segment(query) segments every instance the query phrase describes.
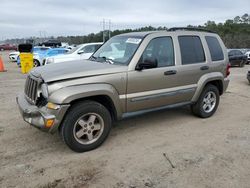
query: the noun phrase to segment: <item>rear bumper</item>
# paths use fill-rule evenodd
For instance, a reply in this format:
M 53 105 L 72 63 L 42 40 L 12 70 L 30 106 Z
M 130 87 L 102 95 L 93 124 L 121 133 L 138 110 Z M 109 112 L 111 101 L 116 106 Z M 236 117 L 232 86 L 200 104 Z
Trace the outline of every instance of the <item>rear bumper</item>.
M 247 74 L 247 78 L 250 84 L 250 70 Z
M 224 78 L 223 92 L 224 93 L 227 89 L 230 81 L 229 78 Z
M 16 101 L 18 105 L 22 118 L 23 116 L 24 121 L 37 128 L 43 131 L 49 132 L 52 133 L 56 132 L 67 110 L 69 106 L 70 105 L 60 105 L 60 107 L 56 110 L 49 109 L 45 106 L 41 107 L 38 107 L 34 105 L 31 105 L 26 99 L 23 93 L 21 94 L 20 94 L 16 97 Z M 47 121 L 47 120 L 51 120 L 52 118 L 54 121 L 54 125 L 49 128 L 48 129 L 45 125 Z

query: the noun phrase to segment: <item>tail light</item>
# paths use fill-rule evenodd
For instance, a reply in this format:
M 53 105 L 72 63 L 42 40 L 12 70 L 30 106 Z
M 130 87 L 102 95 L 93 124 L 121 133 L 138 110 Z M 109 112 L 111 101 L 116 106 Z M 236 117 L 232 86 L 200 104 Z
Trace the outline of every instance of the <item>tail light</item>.
M 230 64 L 228 62 L 226 70 L 226 76 L 227 78 L 230 74 Z

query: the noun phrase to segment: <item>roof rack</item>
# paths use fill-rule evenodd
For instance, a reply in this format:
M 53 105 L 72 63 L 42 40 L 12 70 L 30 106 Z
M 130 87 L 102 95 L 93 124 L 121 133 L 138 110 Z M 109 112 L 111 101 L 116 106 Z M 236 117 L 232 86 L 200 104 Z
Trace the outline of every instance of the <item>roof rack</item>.
M 167 30 L 168 31 L 175 31 L 179 30 L 194 31 L 201 31 L 203 32 L 216 33 L 213 31 L 201 28 L 189 27 L 174 27 Z

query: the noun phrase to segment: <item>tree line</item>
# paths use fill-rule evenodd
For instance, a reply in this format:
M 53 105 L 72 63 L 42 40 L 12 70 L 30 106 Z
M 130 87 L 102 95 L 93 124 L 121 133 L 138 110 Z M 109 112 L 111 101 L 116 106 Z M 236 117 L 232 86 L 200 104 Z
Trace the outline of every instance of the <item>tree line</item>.
M 207 29 L 215 32 L 219 34 L 224 42 L 227 48 L 250 48 L 250 16 L 249 14 L 245 14 L 241 16 L 237 16 L 233 19 L 229 19 L 227 20 L 223 23 L 215 23 L 215 21 L 208 21 L 203 25 L 196 26 L 190 25 L 187 26 L 187 27 Z M 97 33 L 92 33 L 88 35 L 84 36 L 77 36 L 57 37 L 58 40 L 61 41 L 67 42 L 71 44 L 77 44 L 93 42 L 101 42 L 103 39 L 103 33 L 102 31 Z M 131 32 L 146 31 L 163 30 L 167 30 L 168 28 L 164 26 L 165 27 L 159 27 L 145 26 L 147 27 L 143 27 L 135 29 L 131 29 L 117 30 L 111 31 L 111 36 L 114 36 L 119 34 Z M 107 31 L 105 31 L 105 37 L 107 40 Z
M 215 32 L 219 34 L 224 42 L 227 48 L 250 48 L 250 15 L 247 13 L 241 16 L 237 16 L 233 19 L 229 19 L 222 23 L 215 23 L 215 21 L 207 21 L 204 25 L 200 25 L 196 26 L 190 25 L 186 26 L 189 27 L 207 29 Z M 147 26 L 135 29 L 128 29 L 109 31 L 101 31 L 97 33 L 92 33 L 85 36 L 65 36 L 53 37 L 51 38 L 56 39 L 62 42 L 66 42 L 70 44 L 79 44 L 93 42 L 99 42 L 103 41 L 103 33 L 106 41 L 108 38 L 108 32 L 110 32 L 110 35 L 113 36 L 124 33 L 133 32 L 146 31 L 163 30 L 167 30 L 168 28 L 164 26 L 158 27 Z M 9 43 L 14 40 L 8 40 Z M 39 37 L 37 40 L 41 40 Z M 16 40 L 18 39 L 13 39 Z

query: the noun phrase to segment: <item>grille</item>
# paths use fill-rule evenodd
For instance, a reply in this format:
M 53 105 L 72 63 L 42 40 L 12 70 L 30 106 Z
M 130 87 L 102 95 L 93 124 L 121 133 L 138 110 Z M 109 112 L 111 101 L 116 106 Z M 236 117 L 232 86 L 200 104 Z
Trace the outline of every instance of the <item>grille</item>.
M 28 75 L 26 81 L 25 86 L 25 90 L 24 92 L 26 96 L 29 100 L 31 102 L 35 104 L 37 101 L 37 91 L 39 82 L 31 77 L 32 76 Z

